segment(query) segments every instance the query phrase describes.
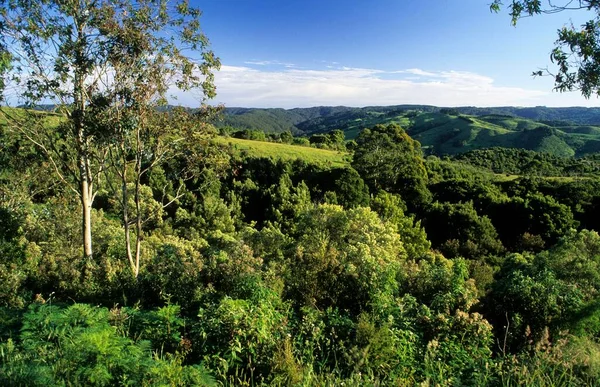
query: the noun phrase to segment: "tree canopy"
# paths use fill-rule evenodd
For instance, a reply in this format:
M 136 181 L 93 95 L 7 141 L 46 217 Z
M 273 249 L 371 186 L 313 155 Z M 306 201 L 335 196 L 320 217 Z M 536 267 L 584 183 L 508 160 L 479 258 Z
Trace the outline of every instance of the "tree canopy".
M 424 165 L 420 144 L 414 140 L 397 124 L 377 125 L 371 129 L 364 129 L 357 138 L 352 165 L 366 182 L 375 192 L 381 189 L 400 194 L 407 203 L 416 204 L 429 200 L 429 193 L 426 187 L 427 177 L 427 172 Z

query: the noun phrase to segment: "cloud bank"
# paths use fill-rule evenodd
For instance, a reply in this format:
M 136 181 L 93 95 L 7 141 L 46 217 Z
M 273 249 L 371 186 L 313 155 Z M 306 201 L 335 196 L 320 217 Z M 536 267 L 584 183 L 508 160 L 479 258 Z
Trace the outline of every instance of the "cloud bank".
M 497 85 L 492 78 L 484 75 L 462 71 L 431 71 L 415 68 L 394 71 L 334 66 L 329 65 L 322 69 L 301 69 L 292 64 L 275 61 L 248 61 L 245 66 L 223 65 L 215 77 L 218 95 L 214 102 L 229 106 L 252 107 L 278 107 L 282 108 L 305 107 L 324 105 L 367 106 L 378 105 L 423 104 L 442 106 L 534 106 L 538 105 L 555 106 L 598 106 L 597 99 L 584 100 L 578 93 L 559 94 L 547 91 Z M 182 95 L 179 103 L 185 103 L 186 96 Z M 544 83 L 541 87 L 546 87 L 548 83 Z

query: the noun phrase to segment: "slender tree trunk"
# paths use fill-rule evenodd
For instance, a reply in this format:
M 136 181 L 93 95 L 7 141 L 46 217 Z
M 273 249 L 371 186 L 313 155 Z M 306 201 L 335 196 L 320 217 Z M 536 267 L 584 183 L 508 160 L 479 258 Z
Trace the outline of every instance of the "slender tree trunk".
M 140 195 L 141 185 L 142 163 L 142 147 L 140 135 L 140 130 L 139 127 L 136 131 L 136 145 L 137 149 L 136 164 L 135 195 L 136 217 L 136 238 L 135 261 L 135 270 L 134 274 L 137 279 L 140 267 L 141 243 L 142 235 L 142 218 L 140 201 L 141 201 Z
M 127 185 L 127 166 L 125 152 L 125 148 L 122 143 L 121 150 L 123 159 L 122 180 L 122 196 L 123 220 L 125 237 L 127 258 L 128 258 L 130 265 L 133 274 L 136 275 L 136 266 L 132 255 L 131 242 L 130 230 L 129 217 L 129 213 Z
M 74 78 L 74 109 L 73 116 L 74 130 L 77 141 L 77 147 L 79 162 L 80 186 L 81 191 L 80 193 L 82 208 L 82 223 L 83 249 L 84 257 L 91 259 L 93 256 L 92 239 L 92 229 L 91 210 L 94 197 L 93 192 L 93 184 L 90 166 L 89 151 L 89 141 L 86 136 L 84 128 L 84 116 L 86 107 L 85 72 L 80 67 L 76 67 Z M 75 43 L 77 46 L 75 54 L 75 61 L 77 65 L 81 66 L 85 60 L 84 45 L 85 41 L 84 28 L 83 24 L 77 22 L 77 39 Z
M 82 177 L 81 184 L 81 193 L 82 215 L 82 224 L 83 246 L 84 257 L 91 259 L 93 255 L 92 240 L 92 223 L 91 218 L 92 198 L 90 194 L 92 187 L 91 183 L 86 179 Z
M 141 216 L 137 217 L 136 227 L 137 233 L 136 238 L 135 259 L 135 272 L 134 272 L 136 279 L 139 274 L 140 264 L 141 249 L 141 245 L 142 227 Z
M 89 162 L 88 149 L 88 145 L 85 138 L 83 121 L 84 107 L 83 102 L 80 102 L 75 113 L 74 121 L 75 129 L 77 133 L 77 140 L 79 163 L 80 194 L 82 209 L 82 222 L 83 252 L 85 258 L 92 258 L 93 254 L 92 241 L 92 228 L 91 211 L 93 200 L 93 185 Z

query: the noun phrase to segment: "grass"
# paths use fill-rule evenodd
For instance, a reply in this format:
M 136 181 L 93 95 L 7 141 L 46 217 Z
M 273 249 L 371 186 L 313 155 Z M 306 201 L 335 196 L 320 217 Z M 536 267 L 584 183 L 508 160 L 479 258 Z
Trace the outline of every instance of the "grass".
M 425 147 L 434 149 L 435 153 L 440 154 L 453 154 L 465 152 L 477 148 L 496 146 L 507 146 L 507 136 L 515 132 L 498 125 L 480 120 L 475 117 L 462 117 L 450 116 L 439 113 L 425 113 L 416 117 L 408 131 L 409 135 L 420 142 Z
M 223 144 L 229 144 L 235 149 L 244 152 L 253 157 L 268 157 L 277 160 L 291 160 L 302 159 L 310 163 L 326 165 L 333 167 L 345 167 L 349 166 L 350 157 L 348 153 L 335 151 L 294 145 L 250 140 L 231 138 L 219 137 L 215 140 Z
M 0 127 L 3 127 L 7 125 L 9 121 L 22 125 L 26 124 L 28 119 L 39 118 L 43 118 L 44 125 L 48 127 L 54 127 L 59 125 L 64 116 L 58 113 L 32 110 L 27 110 L 19 108 L 5 107 L 0 107 Z

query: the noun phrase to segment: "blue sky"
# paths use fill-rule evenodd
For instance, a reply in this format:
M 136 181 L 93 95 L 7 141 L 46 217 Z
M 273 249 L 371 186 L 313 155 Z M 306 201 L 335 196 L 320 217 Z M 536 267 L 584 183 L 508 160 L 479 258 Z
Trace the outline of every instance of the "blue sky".
M 515 105 L 522 106 L 598 106 L 597 98 L 586 100 L 576 92 L 560 94 L 552 91 L 553 81 L 548 78 L 532 78 L 531 71 L 550 65 L 549 56 L 558 28 L 571 23 L 578 25 L 592 16 L 585 11 L 540 16 L 521 20 L 516 27 L 512 27 L 507 13 L 494 14 L 489 11 L 489 0 L 374 0 L 370 2 L 355 0 L 338 1 L 288 0 L 204 0 L 196 4 L 203 10 L 203 27 L 223 65 L 216 77 L 218 96 L 215 101 L 230 106 L 267 107 L 302 107 L 320 105 L 344 105 L 357 106 L 403 104 L 428 104 L 444 106 L 474 105 L 479 106 Z

